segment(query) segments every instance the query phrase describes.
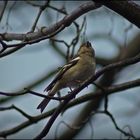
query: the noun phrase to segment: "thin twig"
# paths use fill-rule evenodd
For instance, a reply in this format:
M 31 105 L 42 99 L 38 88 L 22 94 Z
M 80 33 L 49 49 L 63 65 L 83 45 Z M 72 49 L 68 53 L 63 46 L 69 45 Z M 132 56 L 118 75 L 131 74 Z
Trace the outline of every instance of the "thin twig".
M 12 110 L 13 109 L 20 113 L 22 115 L 26 118 L 30 120 L 33 118 L 32 116 L 26 113 L 18 107 L 14 105 L 12 105 L 8 107 L 0 107 L 0 111 Z
M 25 92 L 27 92 L 34 95 L 48 99 L 50 99 L 60 101 L 65 99 L 67 97 L 63 96 L 65 97 L 53 97 L 48 95 L 44 95 L 31 90 L 27 89 L 27 91 Z
M 134 138 L 136 137 L 132 134 L 128 133 L 124 131 L 120 128 L 119 127 L 116 122 L 114 117 L 113 116 L 109 111 L 105 111 L 105 114 L 109 116 L 115 126 L 115 128 L 126 136 L 132 136 L 130 137 Z
M 33 117 L 30 115 L 26 113 L 22 110 L 16 106 L 14 105 L 11 106 L 11 107 L 20 113 L 25 117 L 30 120 L 32 120 Z
M 33 25 L 30 32 L 34 32 L 34 31 L 36 27 L 40 17 L 42 13 L 46 8 L 48 5 L 50 1 L 51 0 L 47 0 L 44 5 L 40 6 L 39 11 Z
M 10 28 L 9 23 L 10 15 L 12 11 L 12 10 L 16 4 L 17 0 L 16 2 L 15 0 L 9 9 L 8 14 L 6 20 L 6 30 L 8 30 L 8 25 Z
M 10 97 L 15 96 L 20 96 L 28 93 L 31 94 L 41 97 L 45 98 L 59 101 L 63 100 L 67 98 L 67 96 L 61 97 L 53 97 L 48 95 L 44 95 L 36 92 L 28 89 L 26 87 L 23 92 L 15 93 L 1 92 L 0 90 L 0 95 L 8 96 L 12 96 Z
M 28 120 L 10 129 L 6 130 L 0 132 L 0 136 L 3 137 L 11 135 L 31 125 L 35 123 L 52 115 L 56 109 L 57 108 L 55 108 L 51 110 L 41 114 L 41 115 L 34 116 L 34 121 L 30 122 L 32 121 Z M 109 87 L 106 89 L 106 93 L 109 95 L 117 92 L 120 93 L 117 91 L 123 91 L 123 90 L 132 88 L 136 87 L 140 85 L 140 79 L 136 79 L 138 80 L 135 80 L 127 82 L 117 85 L 113 86 L 114 87 Z M 94 93 L 84 95 L 81 97 L 79 97 L 75 99 L 64 107 L 65 110 L 76 105 L 80 105 L 79 104 L 84 102 L 87 101 L 98 98 L 98 97 L 105 96 L 103 95 L 101 90 L 97 90 L 99 91 L 95 91 L 97 92 L 93 94 Z M 3 109 L 1 106 L 1 110 L 2 109 L 4 110 L 4 106 Z M 5 109 L 9 109 L 7 108 L 5 107 Z
M 8 3 L 8 0 L 3 1 L 4 3 L 4 5 L 0 14 L 0 23 L 4 14 L 4 12 Z
M 88 12 L 89 11 L 96 9 L 100 7 L 99 5 L 93 2 L 87 2 L 80 6 L 75 10 L 68 15 L 67 15 L 62 19 L 56 23 L 52 25 L 49 27 L 47 27 L 43 28 L 43 33 L 42 31 L 41 33 L 42 29 L 37 32 L 32 33 L 28 34 L 18 34 L 12 33 L 0 34 L 1 38 L 5 40 L 21 40 L 23 41 L 27 39 L 29 44 L 33 43 L 32 40 L 36 40 L 36 42 L 38 38 L 38 42 L 45 39 L 46 38 L 43 38 L 41 39 L 42 36 L 48 36 L 50 34 L 54 34 L 53 32 L 59 29 L 60 29 L 60 27 L 64 25 L 64 27 L 66 27 L 70 26 L 73 21 L 75 20 L 80 16 Z M 14 44 L 17 45 L 19 44 Z

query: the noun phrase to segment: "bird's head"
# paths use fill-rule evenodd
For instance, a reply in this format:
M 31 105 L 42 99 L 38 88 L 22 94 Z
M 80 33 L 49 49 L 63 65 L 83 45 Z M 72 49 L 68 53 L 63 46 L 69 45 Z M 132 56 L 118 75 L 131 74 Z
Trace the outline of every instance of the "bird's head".
M 78 51 L 78 55 L 84 55 L 82 54 L 93 56 L 94 57 L 95 56 L 95 52 L 90 42 L 88 41 L 84 43 L 80 46 L 80 47 Z

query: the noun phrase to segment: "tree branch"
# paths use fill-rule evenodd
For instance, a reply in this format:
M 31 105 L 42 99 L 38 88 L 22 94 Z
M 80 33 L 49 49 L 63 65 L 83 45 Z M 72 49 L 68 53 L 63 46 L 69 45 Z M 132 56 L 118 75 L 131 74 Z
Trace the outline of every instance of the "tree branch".
M 48 7 L 50 0 L 47 0 L 44 5 L 43 5 L 39 7 L 39 11 L 33 25 L 30 32 L 34 32 L 40 17 L 42 13 L 46 8 L 47 7 Z
M 31 118 L 29 117 L 30 119 L 20 124 L 19 125 L 8 130 L 1 131 L 0 134 L 1 137 L 5 137 L 9 135 L 11 135 L 31 125 L 43 119 L 45 119 L 53 114 L 56 109 L 56 108 L 53 109 L 40 115 L 35 116 L 31 116 Z M 135 80 L 127 82 L 113 86 L 106 88 L 106 94 L 110 95 L 111 94 L 128 89 L 136 87 L 140 85 L 140 79 L 136 79 L 138 80 Z M 94 93 L 95 94 L 91 93 L 87 94 L 82 96 L 83 97 L 79 97 L 75 99 L 71 102 L 67 104 L 63 110 L 64 111 L 69 108 L 84 102 L 87 101 L 92 100 L 96 98 L 100 98 L 98 97 L 104 96 L 101 90 L 99 90 Z M 0 111 L 3 111 L 7 109 L 11 109 L 11 107 L 7 107 L 6 109 L 2 108 L 1 107 Z
M 79 17 L 84 14 L 92 10 L 96 9 L 100 7 L 100 5 L 93 2 L 87 2 L 85 3 L 80 6 L 75 10 L 68 15 L 66 15 L 63 19 L 49 27 L 42 27 L 39 31 L 32 33 L 24 34 L 8 33 L 0 34 L 0 39 L 3 40 L 7 41 L 18 40 L 25 41 L 21 44 L 24 45 L 27 40 L 28 44 L 30 44 L 38 42 L 45 39 L 49 36 L 55 32 L 60 29 L 61 29 L 61 27 L 64 26 L 64 28 L 62 28 L 63 30 L 66 27 L 70 26 L 71 23 Z M 58 31 L 60 32 L 62 30 Z
M 59 101 L 63 100 L 67 97 L 54 97 L 47 95 L 41 94 L 31 90 L 24 88 L 26 89 L 21 92 L 14 93 L 2 92 L 0 90 L 0 95 L 8 96 L 12 96 L 11 97 L 23 95 L 28 93 L 33 95 L 45 98 Z
M 107 71 L 117 68 L 118 68 L 129 65 L 136 63 L 140 61 L 140 54 L 138 54 L 138 55 L 132 58 L 131 58 L 117 62 L 113 64 L 111 64 L 105 67 L 100 70 L 88 80 L 83 83 L 79 88 L 77 88 L 68 95 L 69 97 L 60 104 L 51 117 L 46 125 L 42 131 L 39 135 L 34 138 L 36 139 L 40 139 L 46 136 L 48 133 L 51 127 L 58 116 L 64 108 L 69 102 L 72 99 L 82 90 L 94 81 L 104 73 Z
M 115 1 L 101 0 L 94 0 L 92 1 L 98 2 L 104 5 L 110 9 L 116 12 L 125 18 L 129 21 L 134 24 L 138 27 L 140 28 L 140 5 L 139 5 L 135 3 L 131 0 L 125 0 L 121 1 L 113 0 Z
M 111 86 L 107 88 L 105 88 L 105 91 L 107 95 L 110 95 L 115 93 L 116 94 L 120 92 L 121 91 L 122 91 L 126 90 L 130 88 L 139 87 L 140 85 L 140 79 L 136 79 L 138 80 L 135 80 L 123 83 L 117 85 Z M 75 99 L 66 106 L 63 110 L 63 112 L 69 108 L 71 107 L 87 101 L 92 100 L 96 98 L 98 98 L 102 96 L 104 96 L 102 91 L 100 90 L 96 91 L 94 94 L 93 92 L 82 96 Z

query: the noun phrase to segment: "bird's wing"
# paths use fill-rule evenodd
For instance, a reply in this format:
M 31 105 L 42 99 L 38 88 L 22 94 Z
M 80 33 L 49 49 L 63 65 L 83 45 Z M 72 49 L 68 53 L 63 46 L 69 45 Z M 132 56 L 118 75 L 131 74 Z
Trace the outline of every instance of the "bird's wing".
M 60 69 L 60 70 L 54 79 L 47 87 L 47 89 L 46 87 L 44 91 L 48 91 L 52 89 L 58 80 L 60 80 L 65 72 L 73 66 L 76 65 L 80 58 L 79 56 L 75 58 L 70 61 Z

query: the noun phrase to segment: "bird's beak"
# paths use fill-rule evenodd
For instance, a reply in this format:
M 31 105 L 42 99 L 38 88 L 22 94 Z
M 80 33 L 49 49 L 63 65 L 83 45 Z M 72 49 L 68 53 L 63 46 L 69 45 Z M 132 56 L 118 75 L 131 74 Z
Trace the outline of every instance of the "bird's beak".
M 86 45 L 87 47 L 91 47 L 91 43 L 88 41 L 87 40 Z

